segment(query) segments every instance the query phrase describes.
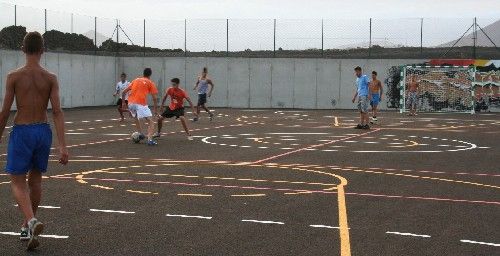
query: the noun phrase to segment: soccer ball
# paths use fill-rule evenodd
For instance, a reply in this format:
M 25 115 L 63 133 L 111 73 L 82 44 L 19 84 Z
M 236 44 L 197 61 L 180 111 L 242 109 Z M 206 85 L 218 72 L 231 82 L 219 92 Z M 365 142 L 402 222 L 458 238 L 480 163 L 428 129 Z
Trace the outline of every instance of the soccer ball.
M 138 132 L 134 132 L 131 136 L 132 141 L 135 143 L 139 143 L 141 140 L 141 134 Z

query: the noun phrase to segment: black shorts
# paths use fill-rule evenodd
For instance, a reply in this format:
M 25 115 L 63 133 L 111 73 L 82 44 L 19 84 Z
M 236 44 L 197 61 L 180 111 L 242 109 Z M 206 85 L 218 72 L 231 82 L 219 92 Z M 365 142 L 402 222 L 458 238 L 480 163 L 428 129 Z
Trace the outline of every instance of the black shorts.
M 176 119 L 177 119 L 182 116 L 184 116 L 184 108 L 180 108 L 172 110 L 168 107 L 167 107 L 165 111 L 162 114 L 163 117 L 168 118 L 176 117 Z
M 120 100 L 119 98 L 116 104 L 117 106 L 121 106 L 123 101 L 120 97 Z M 128 105 L 128 100 L 125 100 L 125 104 Z
M 199 94 L 198 97 L 198 102 L 197 106 L 201 106 L 207 103 L 207 94 Z

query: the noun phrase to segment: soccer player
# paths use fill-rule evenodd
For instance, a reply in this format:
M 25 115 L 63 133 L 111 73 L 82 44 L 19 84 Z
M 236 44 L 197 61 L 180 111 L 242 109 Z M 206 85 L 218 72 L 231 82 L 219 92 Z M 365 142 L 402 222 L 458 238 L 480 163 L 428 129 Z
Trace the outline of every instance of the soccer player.
M 378 106 L 383 96 L 383 86 L 381 81 L 377 79 L 377 72 L 373 70 L 372 75 L 372 80 L 370 84 L 370 88 L 371 100 L 370 104 L 372 107 L 372 117 L 370 123 L 372 124 L 378 121 L 377 117 L 378 111 Z
M 52 131 L 47 118 L 48 103 L 51 102 L 53 118 L 59 146 L 59 163 L 65 165 L 69 162 L 64 132 L 64 118 L 60 103 L 58 82 L 56 76 L 45 69 L 40 64 L 40 60 L 43 53 L 44 45 L 43 37 L 37 32 L 28 32 L 23 40 L 22 49 L 26 56 L 26 62 L 24 66 L 8 74 L 2 110 L 0 114 L 0 135 L 2 135 L 9 117 L 11 107 L 15 97 L 17 110 L 14 120 L 14 126 L 11 131 L 7 151 L 7 162 L 5 170 L 10 176 L 12 193 L 24 217 L 20 235 L 20 240 L 29 240 L 27 246 L 29 250 L 33 249 L 39 246 L 38 236 L 43 232 L 44 224 L 35 217 L 42 195 L 42 174 L 47 171 L 49 155 L 51 150 L 52 136 Z
M 123 113 L 125 112 L 129 112 L 128 109 L 128 93 L 124 98 L 123 96 L 123 92 L 130 84 L 130 82 L 126 80 L 127 75 L 124 73 L 121 74 L 121 79 L 116 85 L 116 92 L 112 95 L 116 97 L 118 94 L 119 98 L 117 102 L 118 110 L 120 117 L 121 117 L 120 122 L 124 122 L 124 117 Z M 123 102 L 124 101 L 127 108 L 122 108 Z
M 130 93 L 128 98 L 130 111 L 135 120 L 137 130 L 141 135 L 140 140 L 146 139 L 142 131 L 141 120 L 144 120 L 148 122 L 147 145 L 152 146 L 157 145 L 157 142 L 153 140 L 154 124 L 155 118 L 158 114 L 157 109 L 157 97 L 158 91 L 154 82 L 150 80 L 152 73 L 152 68 L 145 68 L 143 72 L 143 76 L 132 81 L 130 85 L 122 92 L 122 97 L 125 98 L 128 93 Z M 148 105 L 147 100 L 148 95 L 151 95 L 153 99 L 154 109 L 154 117 Z M 126 108 L 125 101 L 122 101 L 122 108 Z
M 180 84 L 180 80 L 177 78 L 172 78 L 171 83 L 172 87 L 167 89 L 161 103 L 161 109 L 160 107 L 162 113 L 158 121 L 158 131 L 155 135 L 155 137 L 160 137 L 162 127 L 162 123 L 165 118 L 170 118 L 175 117 L 180 120 L 189 140 L 194 140 L 187 126 L 186 120 L 184 116 L 184 99 L 189 103 L 195 117 L 197 119 L 198 115 L 195 109 L 191 100 L 187 94 L 183 89 L 179 88 Z M 169 106 L 163 112 L 165 102 L 169 96 L 171 98 L 171 102 Z
M 418 101 L 418 91 L 419 85 L 416 79 L 415 75 L 412 75 L 410 79 L 411 79 L 406 89 L 407 89 L 407 103 L 410 110 L 409 116 L 416 116 L 417 107 Z
M 202 107 L 207 113 L 208 113 L 210 117 L 210 121 L 212 121 L 214 116 L 206 106 L 207 100 L 207 93 L 209 98 L 211 97 L 214 87 L 213 81 L 208 77 L 208 71 L 207 67 L 204 67 L 201 76 L 199 76 L 196 84 L 193 90 L 198 90 L 198 101 L 196 109 L 197 116 L 199 116 Z M 193 121 L 198 121 L 198 117 L 194 117 Z
M 368 126 L 369 121 L 368 112 L 368 107 L 371 97 L 369 93 L 369 80 L 367 76 L 363 75 L 361 67 L 357 66 L 354 70 L 355 70 L 355 76 L 357 77 L 356 82 L 357 89 L 352 100 L 353 104 L 358 98 L 358 109 L 360 112 L 360 123 L 354 128 L 359 129 L 370 129 L 369 124 Z

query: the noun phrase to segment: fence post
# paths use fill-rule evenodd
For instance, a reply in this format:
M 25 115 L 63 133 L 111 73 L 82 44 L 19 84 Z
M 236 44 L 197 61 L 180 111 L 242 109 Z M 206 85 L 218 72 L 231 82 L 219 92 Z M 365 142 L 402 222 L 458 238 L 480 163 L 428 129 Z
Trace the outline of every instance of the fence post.
M 229 57 L 229 19 L 226 19 L 226 57 Z
M 475 16 L 474 20 L 473 29 L 473 59 L 476 59 L 477 55 L 476 53 L 477 37 L 477 19 Z
M 324 57 L 324 21 L 322 18 L 321 23 L 321 49 L 322 57 Z
M 273 50 L 273 57 L 276 57 L 276 19 L 274 19 L 274 26 L 273 39 L 274 37 L 273 42 L 274 40 L 273 45 L 274 45 Z
M 45 30 L 45 34 L 47 31 L 47 9 L 44 9 L 44 20 Z
M 146 53 L 146 19 L 144 19 L 143 22 L 143 54 L 145 57 Z
M 187 54 L 187 19 L 185 19 L 184 22 L 184 40 L 185 38 L 184 43 L 184 55 L 186 58 Z
M 97 17 L 94 17 L 94 37 L 95 51 L 95 55 L 97 55 Z
M 14 5 L 14 26 L 17 26 L 17 5 Z
M 423 23 L 424 19 L 422 18 L 421 17 L 420 32 L 420 53 L 422 59 L 423 56 Z
M 72 12 L 70 18 L 71 16 L 71 32 L 73 35 L 74 31 L 74 15 Z
M 119 52 L 119 47 L 120 49 L 119 42 L 119 32 L 120 28 L 119 25 L 119 21 L 120 20 L 116 19 L 116 32 L 117 30 L 116 39 L 116 53 L 118 56 Z
M 369 56 L 367 57 L 371 58 L 371 54 L 372 42 L 372 18 L 370 18 L 369 23 L 369 45 L 368 54 Z

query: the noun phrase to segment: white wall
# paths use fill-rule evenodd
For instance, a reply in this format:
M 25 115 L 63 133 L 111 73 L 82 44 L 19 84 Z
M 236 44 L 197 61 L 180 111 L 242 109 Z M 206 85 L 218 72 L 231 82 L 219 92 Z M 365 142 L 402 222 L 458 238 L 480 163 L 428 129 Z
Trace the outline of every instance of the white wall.
M 387 71 L 390 67 L 412 63 L 421 63 L 425 60 L 412 60 L 318 59 L 268 58 L 196 58 L 144 57 L 112 57 L 50 53 L 46 53 L 42 62 L 46 68 L 58 75 L 61 88 L 61 100 L 64 108 L 110 105 L 114 104 L 114 85 L 121 72 L 127 73 L 130 80 L 141 75 L 144 68 L 150 66 L 153 70 L 153 79 L 161 93 L 169 86 L 171 78 L 178 77 L 195 103 L 197 93 L 191 90 L 203 67 L 207 66 L 216 86 L 209 104 L 214 107 L 259 108 L 352 109 L 357 106 L 351 102 L 355 80 L 353 68 L 359 65 L 369 74 L 373 70 L 378 71 L 380 80 L 384 81 Z M 21 52 L 0 50 L 0 103 L 3 99 L 4 85 L 7 73 L 11 70 L 23 65 L 24 57 Z M 380 108 L 386 109 L 385 96 Z

